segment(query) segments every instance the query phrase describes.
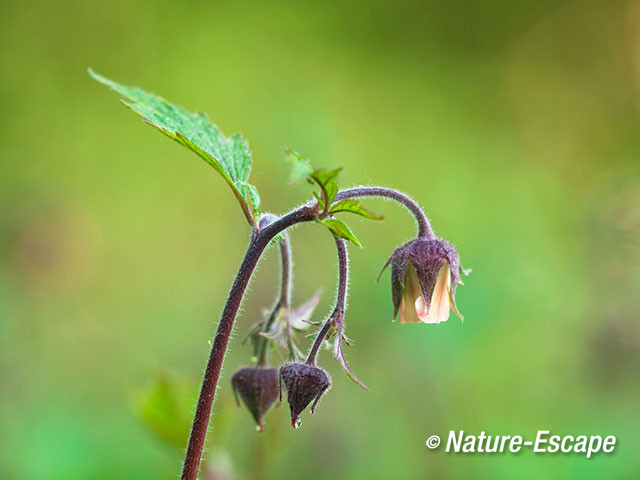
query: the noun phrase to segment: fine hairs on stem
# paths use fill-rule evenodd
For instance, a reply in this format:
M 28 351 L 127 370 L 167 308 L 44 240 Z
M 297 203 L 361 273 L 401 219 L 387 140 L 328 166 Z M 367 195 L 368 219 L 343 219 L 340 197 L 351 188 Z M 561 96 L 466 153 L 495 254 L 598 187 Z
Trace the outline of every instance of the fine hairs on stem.
M 365 187 L 357 187 L 340 191 L 336 196 L 336 201 L 353 198 L 373 197 L 377 197 L 395 201 L 409 210 L 415 218 L 418 225 L 418 237 L 436 238 L 429 221 L 424 212 L 415 201 L 405 194 L 399 191 L 393 189 L 382 187 Z
M 205 372 L 187 449 L 182 475 L 182 480 L 196 480 L 205 440 L 215 392 L 226 350 L 240 304 L 248 283 L 260 257 L 271 240 L 277 235 L 292 226 L 297 224 L 316 220 L 320 214 L 317 202 L 310 202 L 273 221 L 259 230 L 255 231 L 232 287 L 223 312 L 213 344 Z M 408 209 L 416 219 L 419 237 L 435 237 L 426 215 L 414 201 L 404 194 L 392 189 L 381 187 L 359 187 L 337 192 L 336 201 L 364 197 L 381 197 L 396 201 Z M 326 336 L 331 326 L 331 321 L 326 321 L 317 338 Z M 310 352 L 310 361 L 315 362 L 318 346 Z M 346 286 L 346 267 L 345 269 L 345 288 Z M 336 239 L 336 244 L 340 245 L 340 241 Z M 338 250 L 343 251 L 339 245 Z M 346 254 L 344 260 L 346 266 Z
M 346 296 L 348 285 L 348 255 L 345 241 L 344 240 L 334 236 L 334 240 L 337 248 L 339 264 L 339 274 L 337 298 L 335 307 L 328 319 L 327 319 L 318 333 L 310 350 L 306 363 L 310 365 L 315 365 L 317 354 L 321 345 L 332 326 L 338 321 L 340 321 L 344 313 L 346 302 Z
M 290 306 L 291 292 L 292 262 L 289 236 L 286 232 L 282 232 L 279 242 L 281 273 L 280 293 L 276 304 L 273 310 L 264 324 L 262 331 L 264 333 L 268 332 L 280 311 L 284 309 L 287 312 Z M 269 342 L 266 337 L 261 336 L 256 349 L 257 365 L 264 366 L 266 362 L 266 358 Z M 289 347 L 292 355 L 295 355 L 295 348 L 292 343 L 290 327 L 287 323 L 287 335 L 289 342 Z
M 262 253 L 271 240 L 281 232 L 296 224 L 312 221 L 318 218 L 319 210 L 316 202 L 310 202 L 275 220 L 256 232 L 253 236 L 227 299 L 213 344 L 205 372 L 187 449 L 182 475 L 182 480 L 196 480 L 205 440 L 213 401 L 225 353 L 242 298 L 252 274 Z M 414 216 L 418 225 L 418 236 L 434 236 L 433 231 L 425 214 L 416 203 L 403 193 L 383 187 L 358 187 L 338 192 L 336 200 L 364 197 L 381 197 L 393 200 L 406 207 Z M 323 327 L 328 332 L 331 324 L 327 321 Z

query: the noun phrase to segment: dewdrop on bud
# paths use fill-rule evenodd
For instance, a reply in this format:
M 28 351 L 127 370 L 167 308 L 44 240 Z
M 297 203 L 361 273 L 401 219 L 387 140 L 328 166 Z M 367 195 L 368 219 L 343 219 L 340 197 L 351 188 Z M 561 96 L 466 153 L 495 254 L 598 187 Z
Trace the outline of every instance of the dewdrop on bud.
M 299 416 L 312 401 L 311 413 L 313 414 L 316 406 L 320 398 L 331 385 L 329 375 L 322 369 L 311 365 L 298 363 L 286 363 L 280 369 L 280 379 L 287 389 L 288 395 L 287 399 L 290 406 L 292 427 L 299 428 L 301 422 Z

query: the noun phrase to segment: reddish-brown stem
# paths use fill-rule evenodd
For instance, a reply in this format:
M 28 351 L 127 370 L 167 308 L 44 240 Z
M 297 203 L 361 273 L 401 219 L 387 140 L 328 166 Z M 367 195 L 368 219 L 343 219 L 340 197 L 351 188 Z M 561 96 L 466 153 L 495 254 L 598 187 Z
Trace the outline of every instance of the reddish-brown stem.
M 291 293 L 292 260 L 291 259 L 291 248 L 289 238 L 287 232 L 282 232 L 282 239 L 280 240 L 281 276 L 281 284 L 279 304 L 285 307 L 289 307 L 290 303 Z
M 316 209 L 311 205 L 305 205 L 284 216 L 254 233 L 246 253 L 232 287 L 222 315 L 212 347 L 205 373 L 187 449 L 181 480 L 196 480 L 197 478 L 212 406 L 225 354 L 238 310 L 245 290 L 261 255 L 271 240 L 279 233 L 294 224 L 313 220 L 317 214 Z
M 346 304 L 346 297 L 348 285 L 348 255 L 345 241 L 339 238 L 334 236 L 336 246 L 338 251 L 339 269 L 338 293 L 335 308 L 318 333 L 309 353 L 306 363 L 310 365 L 315 365 L 317 354 L 322 343 L 329 331 L 336 317 L 344 315 Z
M 335 202 L 349 198 L 370 197 L 378 197 L 396 201 L 408 209 L 414 216 L 418 225 L 418 237 L 436 238 L 429 221 L 425 214 L 418 204 L 412 199 L 403 193 L 393 189 L 381 187 L 354 187 L 356 188 L 347 189 L 339 192 L 335 198 Z
M 259 224 L 255 231 L 232 287 L 220 320 L 205 372 L 188 445 L 181 480 L 197 480 L 198 473 L 215 393 L 229 340 L 242 298 L 255 268 L 264 250 L 275 236 L 294 224 L 315 220 L 319 215 L 317 203 L 309 203 L 285 215 L 263 227 Z M 358 187 L 339 192 L 334 201 L 346 199 L 371 196 L 387 198 L 401 203 L 414 215 L 418 224 L 418 236 L 431 238 L 435 236 L 426 216 L 417 204 L 407 196 L 395 190 L 379 187 Z M 307 362 L 314 363 L 319 347 L 331 326 L 333 314 L 319 332 Z M 346 247 L 341 255 L 341 240 L 336 239 L 341 264 L 340 273 L 344 272 L 344 288 L 343 307 L 346 297 Z M 248 220 L 253 224 L 252 217 L 245 213 Z M 340 299 L 336 308 L 340 305 Z
M 282 309 L 288 309 L 290 304 L 291 290 L 292 263 L 291 258 L 291 250 L 289 238 L 287 232 L 282 232 L 280 242 L 279 240 L 281 264 L 281 285 L 279 298 L 271 314 L 265 323 L 262 332 L 268 332 L 278 315 L 278 312 Z M 256 350 L 257 366 L 264 366 L 266 363 L 269 340 L 264 337 L 260 337 Z M 287 332 L 287 333 L 290 340 L 290 332 Z

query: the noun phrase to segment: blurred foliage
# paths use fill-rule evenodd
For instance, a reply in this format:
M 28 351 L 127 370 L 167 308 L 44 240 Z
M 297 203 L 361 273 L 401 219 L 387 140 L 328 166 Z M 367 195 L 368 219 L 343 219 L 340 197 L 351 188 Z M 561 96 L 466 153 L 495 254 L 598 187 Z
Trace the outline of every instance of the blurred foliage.
M 266 431 L 257 435 L 250 414 L 234 405 L 229 380 L 234 370 L 249 363 L 251 349 L 239 342 L 276 296 L 277 257 L 272 249 L 257 271 L 238 323 L 215 402 L 207 469 L 211 478 L 344 479 L 397 478 L 631 478 L 637 474 L 636 446 L 640 445 L 637 372 L 640 365 L 640 181 L 639 62 L 640 10 L 636 1 L 489 1 L 215 2 L 29 0 L 0 3 L 0 374 L 0 479 L 176 479 L 183 452 L 161 440 L 129 408 L 130 391 L 154 392 L 153 372 L 178 371 L 176 397 L 151 415 L 190 417 L 217 321 L 248 238 L 246 223 L 224 181 L 190 153 L 161 138 L 129 113 L 85 73 L 88 67 L 162 95 L 191 110 L 203 109 L 224 132 L 240 132 L 252 143 L 252 182 L 260 190 L 264 210 L 281 213 L 310 198 L 307 185 L 286 186 L 289 166 L 281 160 L 283 143 L 329 169 L 344 167 L 340 185 L 379 184 L 401 188 L 425 206 L 437 234 L 456 243 L 464 265 L 474 270 L 456 296 L 465 324 L 452 320 L 436 327 L 394 324 L 387 276 L 377 285 L 374 278 L 391 250 L 415 233 L 410 216 L 394 205 L 371 200 L 371 208 L 385 215 L 384 222 L 349 219 L 366 249 L 352 248 L 347 334 L 357 342 L 346 354 L 370 393 L 352 385 L 325 351 L 319 362 L 335 376 L 314 416 L 303 415 L 303 429 L 291 430 L 283 406 L 268 412 Z M 425 449 L 426 437 L 452 430 L 533 436 L 540 427 L 561 434 L 615 434 L 620 444 L 614 455 L 593 457 L 551 455 L 451 456 Z M 292 231 L 295 278 L 294 301 L 307 298 L 320 287 L 333 292 L 336 270 L 334 246 L 323 226 L 312 224 Z M 334 301 L 325 293 L 313 321 L 321 320 Z
M 132 394 L 132 406 L 143 422 L 160 438 L 179 451 L 184 448 L 184 439 L 188 437 L 192 419 L 189 414 L 192 408 L 192 397 L 194 389 L 198 387 L 195 382 L 185 382 L 165 372 L 157 372 L 150 380 L 147 386 L 136 389 Z

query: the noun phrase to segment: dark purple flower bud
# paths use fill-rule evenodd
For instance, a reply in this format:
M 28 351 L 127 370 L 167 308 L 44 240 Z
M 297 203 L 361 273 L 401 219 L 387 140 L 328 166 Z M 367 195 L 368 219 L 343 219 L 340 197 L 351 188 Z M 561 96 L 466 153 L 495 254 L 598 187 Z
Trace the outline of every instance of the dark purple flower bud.
M 400 314 L 400 323 L 440 323 L 448 320 L 451 308 L 462 319 L 462 315 L 458 312 L 454 298 L 456 284 L 463 284 L 459 276 L 470 272 L 462 269 L 457 251 L 452 244 L 442 239 L 421 237 L 413 240 L 395 250 L 383 268 L 383 272 L 390 263 L 392 269 L 391 273 L 392 293 L 394 308 L 394 319 Z
M 325 391 L 332 385 L 328 374 L 322 369 L 311 365 L 298 363 L 288 363 L 281 366 L 280 371 L 280 379 L 285 386 L 288 392 L 288 402 L 290 406 L 292 425 L 293 428 L 298 428 L 300 424 L 299 416 L 306 407 L 314 400 L 311 410 L 312 415 L 313 414 L 317 403 Z
M 234 374 L 231 381 L 236 400 L 239 406 L 238 393 L 242 399 L 254 418 L 258 426 L 259 431 L 264 430 L 264 422 L 263 418 L 265 414 L 279 397 L 279 389 L 278 370 L 274 368 L 256 367 L 247 367 L 240 370 Z

